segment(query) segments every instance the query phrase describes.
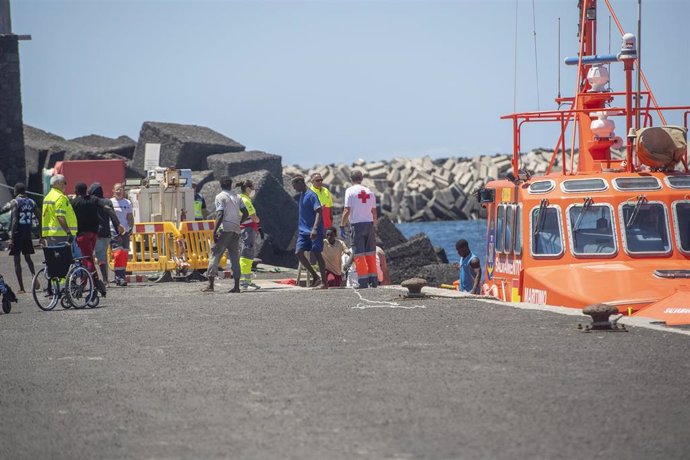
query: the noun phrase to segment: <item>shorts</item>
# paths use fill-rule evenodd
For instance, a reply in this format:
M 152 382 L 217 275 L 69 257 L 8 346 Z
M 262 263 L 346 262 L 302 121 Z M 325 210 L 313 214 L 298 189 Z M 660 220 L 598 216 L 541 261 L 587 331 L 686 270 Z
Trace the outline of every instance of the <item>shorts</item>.
M 107 255 L 107 249 L 110 243 L 110 238 L 97 237 L 94 253 L 94 257 L 98 260 L 99 264 L 106 263 L 108 262 Z
M 299 233 L 297 238 L 296 247 L 296 252 L 306 251 L 315 252 L 319 253 L 323 251 L 323 240 L 324 242 L 323 231 L 318 233 L 316 239 L 312 241 L 309 234 Z
M 22 254 L 25 255 L 30 255 L 35 253 L 31 236 L 31 234 L 20 233 L 14 234 L 12 239 L 14 244 L 12 248 L 8 254 L 13 256 Z

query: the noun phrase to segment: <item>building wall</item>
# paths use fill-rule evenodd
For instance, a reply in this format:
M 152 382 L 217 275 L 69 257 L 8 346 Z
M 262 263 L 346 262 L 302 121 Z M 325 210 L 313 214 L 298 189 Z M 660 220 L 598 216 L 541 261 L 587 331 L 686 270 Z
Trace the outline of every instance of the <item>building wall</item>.
M 24 182 L 26 178 L 22 113 L 18 43 L 17 35 L 3 33 L 0 37 L 0 170 L 3 172 L 8 185 L 13 185 L 17 182 Z

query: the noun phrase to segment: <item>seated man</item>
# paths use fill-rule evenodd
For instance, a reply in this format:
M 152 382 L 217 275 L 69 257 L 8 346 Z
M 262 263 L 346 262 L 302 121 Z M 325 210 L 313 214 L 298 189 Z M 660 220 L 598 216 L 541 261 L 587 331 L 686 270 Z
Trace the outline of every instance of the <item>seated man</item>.
M 327 278 L 327 283 L 329 287 L 340 287 L 342 284 L 342 256 L 346 254 L 350 255 L 350 251 L 342 240 L 336 238 L 336 229 L 331 226 L 326 231 L 322 255 L 325 262 L 325 266 Z

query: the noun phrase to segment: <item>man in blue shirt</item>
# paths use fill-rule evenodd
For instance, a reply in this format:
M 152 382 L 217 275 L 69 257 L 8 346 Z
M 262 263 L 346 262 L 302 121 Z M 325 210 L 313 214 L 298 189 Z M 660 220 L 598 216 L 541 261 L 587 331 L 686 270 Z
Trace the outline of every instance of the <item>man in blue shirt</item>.
M 9 202 L 0 210 L 0 214 L 4 213 L 8 211 L 12 211 L 11 217 L 10 248 L 9 254 L 13 256 L 15 271 L 19 286 L 19 293 L 25 293 L 20 259 L 20 255 L 23 255 L 32 276 L 35 271 L 31 256 L 35 252 L 33 247 L 32 234 L 33 223 L 34 219 L 38 222 L 40 229 L 41 225 L 41 215 L 35 202 L 26 196 L 26 187 L 24 183 L 17 183 L 14 187 L 14 192 L 15 198 Z
M 481 268 L 479 258 L 470 251 L 468 242 L 464 239 L 461 239 L 456 242 L 456 249 L 461 259 L 459 266 L 459 281 L 458 290 L 460 291 L 469 292 L 472 294 L 480 294 Z
M 318 196 L 311 190 L 307 188 L 304 177 L 299 175 L 292 178 L 292 184 L 295 190 L 300 193 L 298 203 L 299 211 L 298 230 L 298 234 L 296 246 L 296 254 L 300 263 L 311 275 L 313 280 L 311 286 L 314 287 L 318 286 L 323 289 L 329 288 L 326 282 L 325 262 L 322 256 L 324 235 L 324 230 L 322 216 L 322 208 Z M 321 277 L 318 276 L 309 262 L 305 254 L 306 251 L 310 251 L 315 257 L 317 261 L 321 275 Z

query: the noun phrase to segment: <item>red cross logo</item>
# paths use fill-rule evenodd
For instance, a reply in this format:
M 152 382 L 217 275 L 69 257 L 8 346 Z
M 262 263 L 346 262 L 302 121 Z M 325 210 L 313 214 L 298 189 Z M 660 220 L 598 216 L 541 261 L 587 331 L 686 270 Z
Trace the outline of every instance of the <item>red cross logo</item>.
M 366 204 L 367 200 L 370 198 L 369 194 L 362 190 L 357 196 L 362 202 L 362 203 Z

